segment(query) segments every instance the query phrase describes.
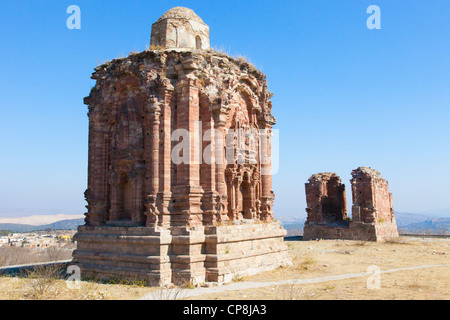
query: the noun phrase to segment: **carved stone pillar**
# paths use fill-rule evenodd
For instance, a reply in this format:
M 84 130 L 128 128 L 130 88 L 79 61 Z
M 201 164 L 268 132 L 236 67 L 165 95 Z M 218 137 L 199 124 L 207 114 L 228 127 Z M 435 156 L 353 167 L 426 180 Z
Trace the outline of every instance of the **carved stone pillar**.
M 274 200 L 274 194 L 272 190 L 272 183 L 271 160 L 271 153 L 270 136 L 271 134 L 270 127 L 266 127 L 266 129 L 261 131 L 260 142 L 260 150 L 261 172 L 261 187 L 262 191 L 261 204 L 261 220 L 266 221 L 273 221 L 273 210 L 272 208 Z
M 160 137 L 159 146 L 160 144 L 159 165 L 159 192 L 157 193 L 156 204 L 159 215 L 158 225 L 166 227 L 170 225 L 170 203 L 172 198 L 171 185 L 171 148 L 172 144 L 171 137 L 172 132 L 171 123 L 171 113 L 174 106 L 174 89 L 168 80 L 161 89 L 160 92 L 160 96 L 163 97 L 163 101 L 160 107 L 160 123 L 159 127 Z
M 172 221 L 174 225 L 182 226 L 187 225 L 192 226 L 202 224 L 201 198 L 203 194 L 203 190 L 200 185 L 200 169 L 199 154 L 201 145 L 198 134 L 199 127 L 199 91 L 195 81 L 188 78 L 179 82 L 177 88 L 177 118 L 176 129 L 184 130 L 185 136 L 182 138 L 189 140 L 183 143 L 188 146 L 182 150 L 184 160 L 180 163 L 176 165 L 176 186 L 173 188 Z
M 108 185 L 106 177 L 108 148 L 108 135 L 105 133 L 104 116 L 95 111 L 95 108 L 90 108 L 89 117 L 89 130 L 88 181 L 88 188 L 85 193 L 85 197 L 88 204 L 86 207 L 88 211 L 86 214 L 86 221 L 89 225 L 96 226 L 104 224 L 106 219 L 107 202 L 106 201 L 108 189 Z
M 156 200 L 156 195 L 159 190 L 159 144 L 160 108 L 160 104 L 156 97 L 152 96 L 149 100 L 146 110 L 148 118 L 146 125 L 147 133 L 145 141 L 145 158 L 148 163 L 146 166 L 146 198 L 145 202 L 146 210 L 145 214 L 146 216 L 146 226 L 154 224 L 153 219 L 154 215 L 158 215 L 158 211 L 156 206 L 152 207 L 149 207 L 148 199 L 153 199 L 154 203 Z M 151 209 L 153 211 L 147 211 Z
M 217 159 L 216 155 L 217 151 L 217 146 L 216 139 L 220 139 L 220 135 L 217 134 L 212 113 L 210 106 L 210 101 L 206 95 L 201 95 L 200 102 L 200 106 L 202 126 L 201 148 L 202 152 L 201 157 L 201 171 L 200 182 L 204 192 L 202 199 L 203 221 L 203 225 L 213 225 L 218 221 L 222 221 L 221 216 L 221 207 L 220 202 L 221 198 L 216 188 L 216 167 Z M 217 156 L 221 157 L 222 153 L 220 152 Z
M 226 137 L 227 113 L 229 109 L 226 105 L 226 100 L 225 96 L 221 97 L 218 91 L 206 92 L 207 100 L 205 100 L 208 104 L 212 116 L 211 121 L 215 130 L 214 143 L 215 144 L 214 151 L 214 155 L 215 163 L 211 165 L 214 166 L 216 197 L 215 196 L 216 218 L 219 221 L 224 222 L 229 220 L 228 211 L 229 205 L 227 181 L 226 174 L 225 174 L 227 166 L 225 149 L 226 143 Z
M 211 138 L 211 141 L 214 141 L 214 158 L 215 162 L 211 164 L 212 169 L 211 173 L 214 172 L 213 178 L 215 187 L 215 199 L 214 204 L 216 209 L 215 212 L 215 220 L 219 221 L 223 223 L 229 220 L 228 213 L 228 194 L 226 178 L 225 172 L 227 166 L 226 162 L 225 145 L 225 133 L 226 131 L 222 123 L 214 122 L 214 137 Z
M 85 221 L 88 225 L 93 226 L 99 226 L 104 224 L 106 218 L 105 214 L 106 210 L 106 204 L 105 199 L 101 198 L 94 198 L 92 194 L 90 189 L 87 189 L 84 194 L 87 202 L 86 208 L 88 209 L 88 213 L 86 215 Z

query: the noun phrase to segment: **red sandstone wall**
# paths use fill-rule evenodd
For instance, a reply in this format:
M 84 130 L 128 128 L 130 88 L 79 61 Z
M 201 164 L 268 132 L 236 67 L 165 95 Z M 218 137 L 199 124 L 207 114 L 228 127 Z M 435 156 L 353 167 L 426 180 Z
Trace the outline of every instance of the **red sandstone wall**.
M 321 239 L 341 239 L 375 241 L 381 241 L 398 237 L 398 233 L 396 223 L 393 214 L 392 194 L 389 191 L 388 182 L 382 178 L 379 172 L 373 169 L 364 167 L 361 167 L 352 171 L 352 180 L 351 178 L 353 203 L 352 214 L 352 221 L 345 225 L 344 224 L 338 225 L 333 221 L 325 219 L 327 212 L 331 211 L 328 206 L 322 205 L 328 201 L 341 205 L 343 201 L 335 201 L 339 198 L 334 197 L 330 197 L 330 195 L 342 194 L 342 191 L 336 192 L 338 184 L 331 181 L 330 177 L 336 175 L 328 173 L 313 175 L 305 186 L 306 188 L 308 217 L 304 229 L 304 240 L 323 238 Z M 339 181 L 335 177 L 334 181 Z

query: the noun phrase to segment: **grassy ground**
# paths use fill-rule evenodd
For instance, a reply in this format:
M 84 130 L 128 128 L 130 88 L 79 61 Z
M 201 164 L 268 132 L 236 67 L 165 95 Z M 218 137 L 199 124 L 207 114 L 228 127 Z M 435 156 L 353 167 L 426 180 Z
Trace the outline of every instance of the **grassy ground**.
M 370 276 L 308 284 L 275 285 L 254 289 L 245 289 L 246 281 L 275 281 L 289 279 L 307 279 L 351 273 L 367 272 L 369 266 L 377 266 L 381 271 L 396 268 L 429 265 L 450 264 L 449 253 L 450 241 L 446 239 L 401 238 L 400 240 L 386 243 L 332 240 L 310 241 L 292 241 L 287 243 L 294 266 L 277 269 L 250 277 L 241 278 L 242 290 L 228 291 L 193 297 L 193 299 L 243 299 L 247 300 L 256 299 L 422 299 L 439 299 L 448 300 L 450 296 L 450 267 L 439 267 L 384 273 L 380 275 L 379 289 L 368 289 L 367 282 Z M 183 298 L 174 295 L 165 296 L 164 291 L 158 288 L 146 287 L 138 283 L 133 284 L 82 282 L 78 289 L 68 288 L 66 282 L 62 280 L 39 281 L 39 275 L 31 275 L 27 277 L 0 277 L 0 299 L 75 299 L 79 300 L 108 299 L 137 299 L 151 292 L 161 293 L 160 297 L 164 299 Z

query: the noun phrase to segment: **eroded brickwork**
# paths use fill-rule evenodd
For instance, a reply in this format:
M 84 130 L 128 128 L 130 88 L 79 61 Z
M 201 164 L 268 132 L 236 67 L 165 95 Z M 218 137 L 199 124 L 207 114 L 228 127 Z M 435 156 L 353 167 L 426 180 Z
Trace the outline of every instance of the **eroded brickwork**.
M 340 239 L 382 241 L 398 237 L 398 232 L 393 212 L 392 195 L 389 191 L 388 182 L 382 178 L 378 171 L 367 167 L 360 167 L 352 172 L 352 197 L 353 201 L 351 222 L 346 220 L 345 188 L 340 179 L 336 174 L 325 173 L 313 175 L 306 185 L 307 210 L 308 214 L 304 229 L 304 240 L 320 238 L 327 239 Z
M 352 171 L 352 179 L 351 179 L 353 203 L 352 212 L 353 221 L 368 223 L 383 221 L 391 221 L 393 218 L 393 212 L 392 195 L 389 191 L 388 182 L 382 178 L 380 173 L 373 169 L 365 167 L 361 167 Z
M 345 186 L 341 181 L 340 177 L 333 173 L 320 173 L 312 176 L 305 185 L 306 191 L 307 210 L 308 215 L 307 220 L 309 224 L 330 224 L 347 220 L 347 206 L 346 201 Z
M 370 224 L 375 226 L 376 232 L 376 240 L 384 240 L 398 237 L 398 232 L 396 222 L 394 217 L 393 200 L 392 195 L 389 190 L 388 181 L 382 178 L 380 172 L 371 168 L 365 167 L 360 167 L 352 172 L 352 180 L 351 178 L 353 203 L 352 210 L 352 220 L 354 225 L 361 224 Z
M 96 84 L 85 101 L 89 108 L 89 156 L 86 225 L 80 228 L 76 237 L 78 244 L 74 257 L 85 275 L 108 277 L 146 278 L 153 284 L 160 285 L 194 280 L 196 282 L 229 280 L 238 273 L 242 275 L 277 267 L 290 262 L 283 240 L 285 232 L 278 223 L 273 222 L 273 194 L 271 175 L 265 174 L 271 163 L 260 159 L 262 147 L 270 160 L 270 136 L 275 120 L 271 112 L 272 105 L 265 75 L 246 62 L 208 50 L 192 50 L 192 42 L 162 43 L 166 48 L 142 52 L 98 66 L 92 76 Z M 194 26 L 199 25 L 199 18 L 190 10 L 171 9 L 154 26 L 152 37 L 166 28 L 160 24 L 165 21 Z M 198 29 L 179 29 L 184 39 L 196 39 Z M 230 132 L 247 132 L 255 130 L 255 135 L 242 135 L 226 136 Z M 227 152 L 238 149 L 238 145 L 247 146 L 244 152 Z
M 212 222 L 255 218 L 267 221 L 273 221 L 271 178 L 261 175 L 261 162 L 238 161 L 239 154 L 235 153 L 233 164 L 226 160 L 208 165 L 208 159 L 202 158 L 206 148 L 214 142 L 211 138 L 201 139 L 212 127 L 225 133 L 219 143 L 227 148 L 239 141 L 225 141 L 226 132 L 256 128 L 267 131 L 267 138 L 275 121 L 271 113 L 266 81 L 264 75 L 247 64 L 212 52 L 201 53 L 170 51 L 155 51 L 151 50 L 98 67 L 93 77 L 98 82 L 85 102 L 89 105 L 90 130 L 89 135 L 89 178 L 86 199 L 89 204 L 87 219 L 88 225 L 127 225 L 131 226 L 174 225 L 199 225 Z M 189 151 L 184 162 L 177 164 L 170 160 L 181 141 L 172 133 L 177 130 L 190 133 Z M 225 157 L 225 151 L 215 155 L 216 148 L 209 147 L 215 157 Z

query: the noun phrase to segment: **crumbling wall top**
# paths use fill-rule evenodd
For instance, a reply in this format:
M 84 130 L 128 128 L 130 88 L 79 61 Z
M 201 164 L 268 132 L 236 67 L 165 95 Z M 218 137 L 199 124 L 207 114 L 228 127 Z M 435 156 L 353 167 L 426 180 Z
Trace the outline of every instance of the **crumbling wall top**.
M 323 172 L 325 173 L 321 173 L 313 174 L 308 180 L 309 182 L 318 181 L 327 181 L 333 178 L 336 179 L 341 180 L 339 176 L 335 173 L 331 172 Z
M 224 111 L 237 95 L 242 94 L 251 104 L 259 119 L 265 123 L 273 125 L 276 121 L 271 112 L 272 103 L 270 100 L 273 94 L 268 91 L 266 75 L 247 62 L 239 59 L 235 59 L 222 53 L 210 50 L 194 51 L 179 49 L 156 49 L 131 54 L 127 57 L 112 60 L 96 67 L 91 78 L 97 81 L 89 96 L 85 98 L 85 104 L 91 105 L 91 109 L 98 105 L 114 105 L 116 100 L 122 91 L 144 91 L 150 88 L 176 88 L 179 82 L 188 79 L 195 80 L 201 89 L 201 94 L 207 96 L 215 106 L 223 106 Z
M 378 171 L 369 167 L 358 167 L 358 168 L 352 171 L 352 180 L 354 180 L 361 177 L 376 179 L 382 179 L 381 173 Z

